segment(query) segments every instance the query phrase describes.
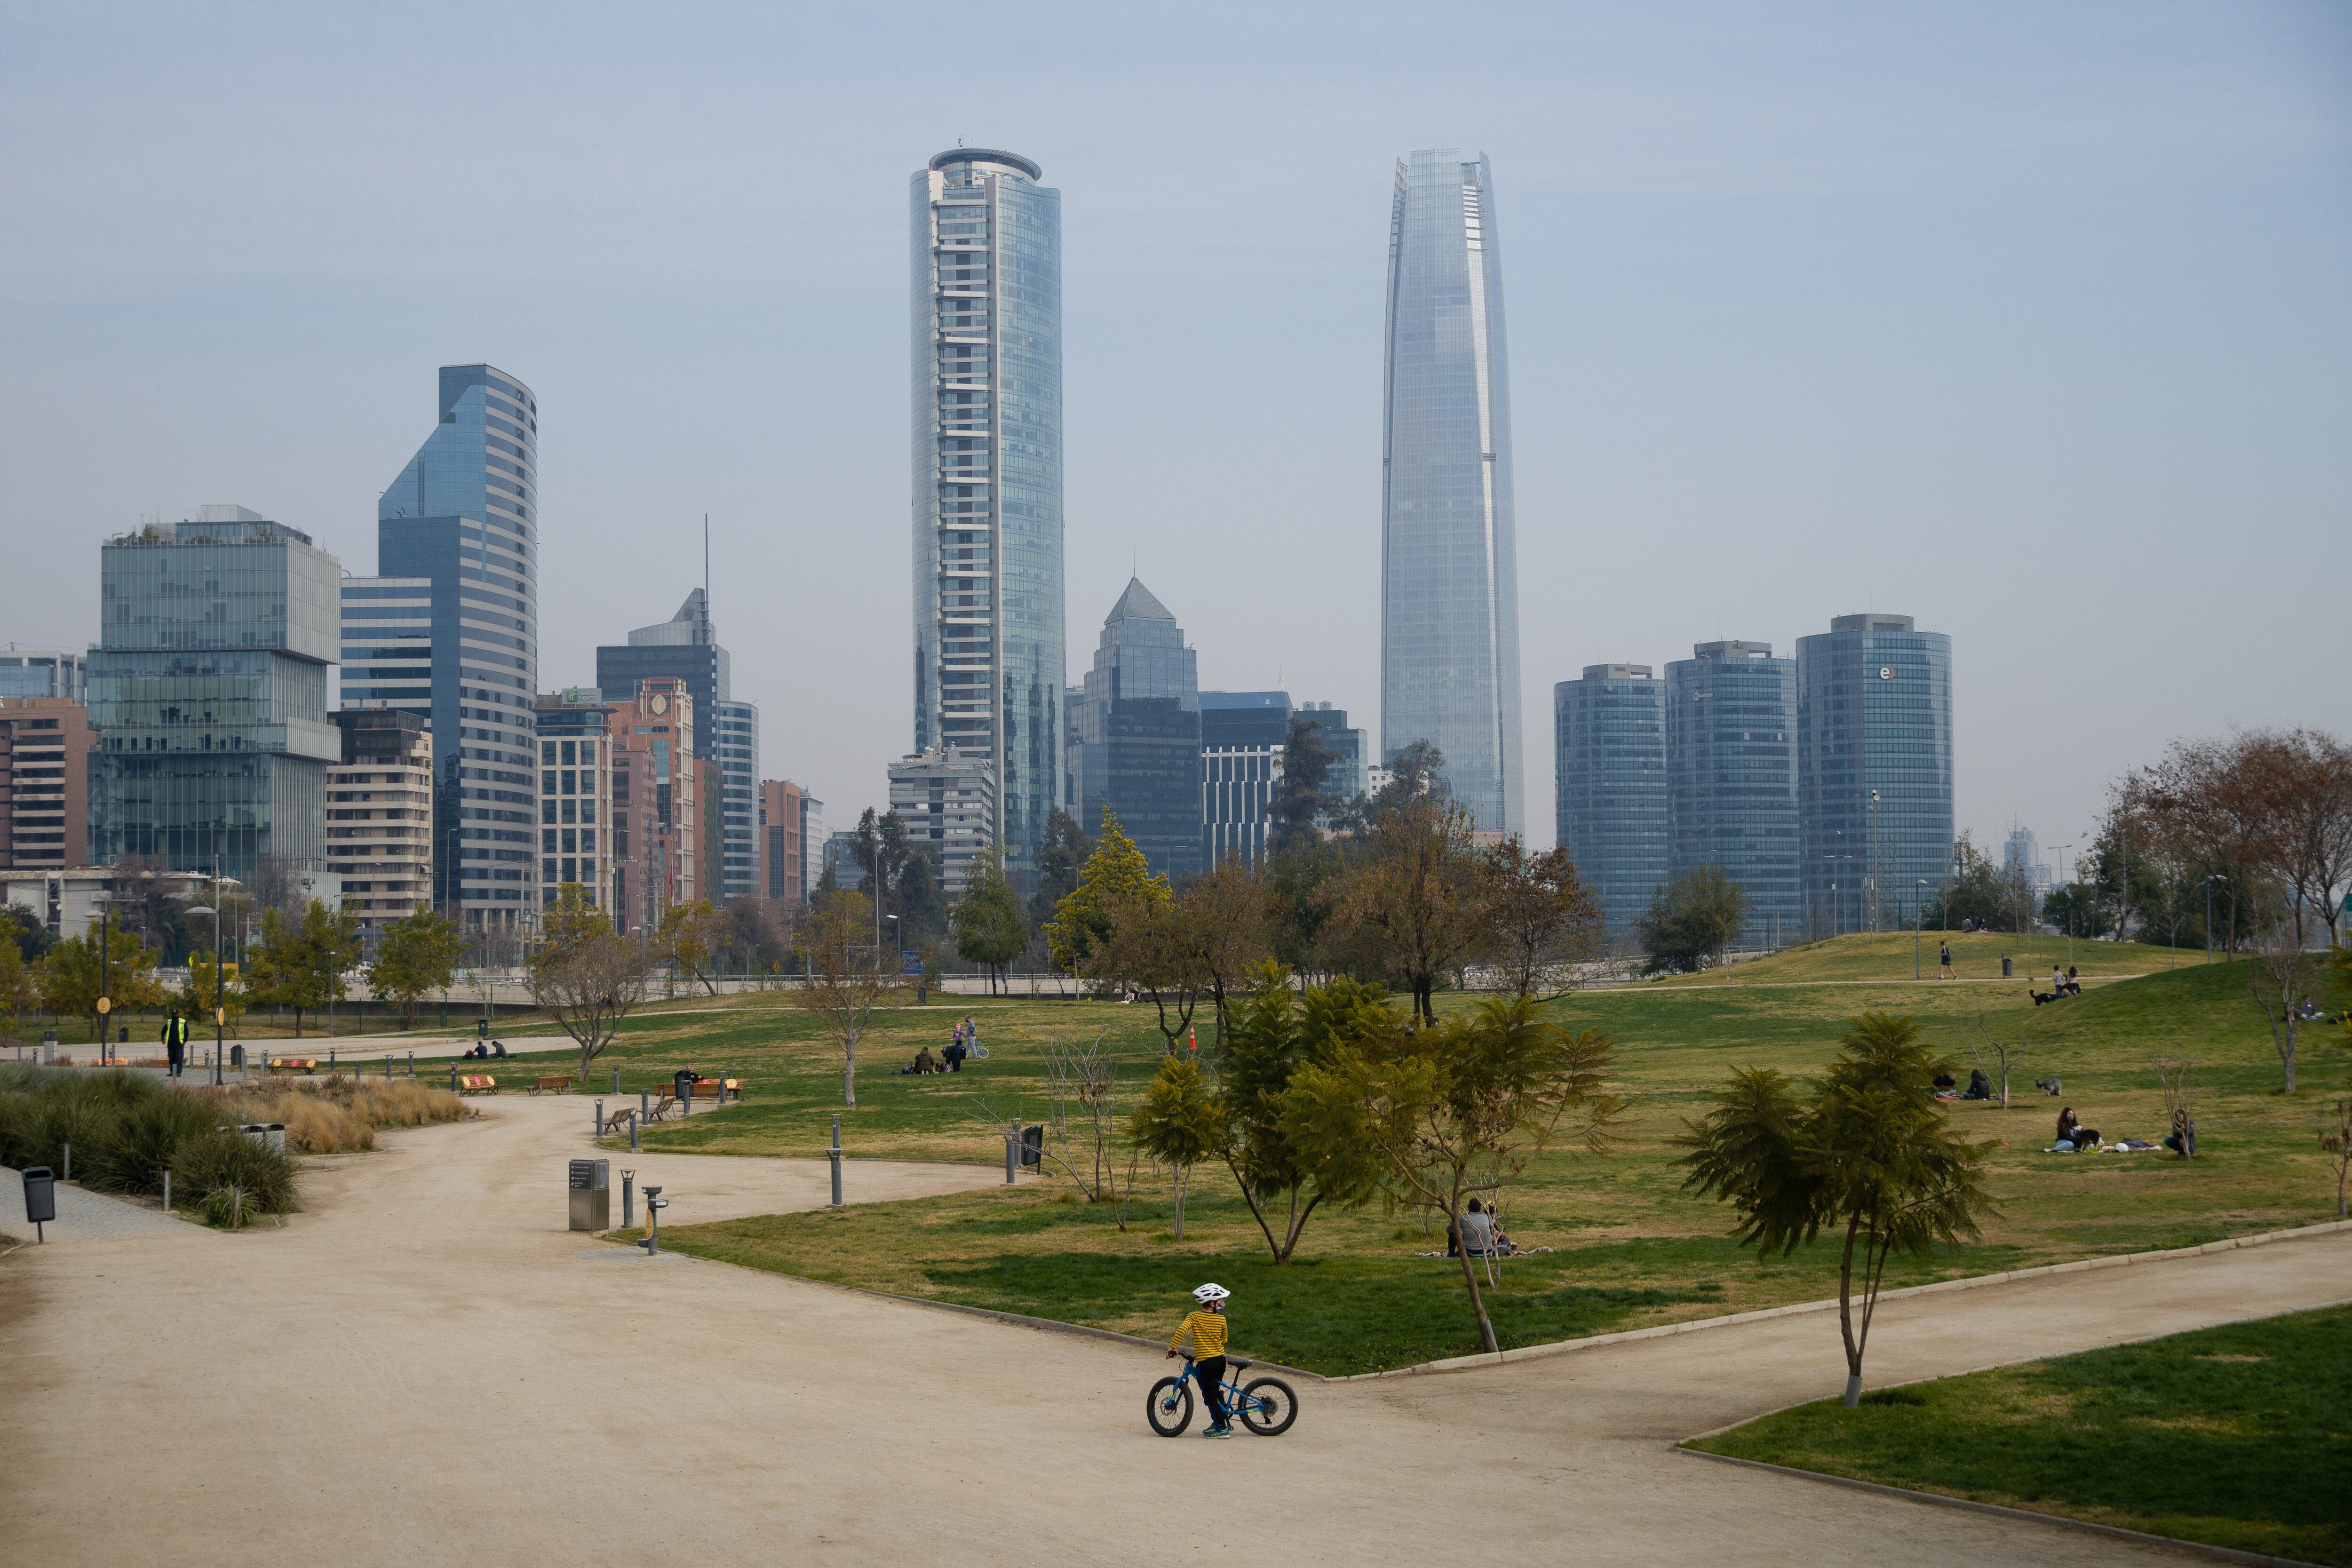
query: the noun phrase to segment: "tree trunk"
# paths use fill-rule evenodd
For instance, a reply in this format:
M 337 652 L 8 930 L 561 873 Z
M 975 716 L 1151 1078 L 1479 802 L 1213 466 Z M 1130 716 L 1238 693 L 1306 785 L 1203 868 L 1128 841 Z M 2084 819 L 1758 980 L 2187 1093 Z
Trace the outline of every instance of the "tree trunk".
M 855 1030 L 845 1034 L 845 1105 L 855 1107 L 855 1083 L 856 1035 Z
M 1855 1337 L 1851 1311 L 1852 1275 L 1854 1247 L 1861 1222 L 1859 1213 L 1850 1216 L 1848 1229 L 1842 1253 L 1839 1280 L 1839 1310 L 1841 1331 L 1846 1357 L 1848 1376 L 1843 1397 L 1843 1406 L 1851 1408 L 1857 1405 L 1861 1389 L 1863 1351 Z
M 2286 1004 L 2286 1023 L 2281 1054 L 2284 1069 L 2284 1092 L 2290 1096 L 2296 1092 L 2296 1035 L 2298 1021 L 2294 1009 L 2294 1003 L 2291 997 Z
M 1174 1205 L 1174 1238 L 1180 1242 L 1183 1237 L 1183 1226 L 1186 1167 L 1181 1164 L 1173 1166 Z
M 1477 1322 L 1482 1350 L 1489 1353 L 1498 1353 L 1499 1346 L 1484 1303 L 1475 1264 L 1464 1237 L 1459 1252 L 1471 1304 Z M 1449 1226 L 1457 1237 L 1462 1237 L 1458 1207 L 1448 1210 Z

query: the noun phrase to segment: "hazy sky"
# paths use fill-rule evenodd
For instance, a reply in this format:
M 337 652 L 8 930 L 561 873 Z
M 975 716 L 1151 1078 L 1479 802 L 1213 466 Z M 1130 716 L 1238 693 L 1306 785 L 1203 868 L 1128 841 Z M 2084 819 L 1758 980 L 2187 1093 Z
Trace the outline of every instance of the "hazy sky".
M 1386 229 L 1394 159 L 1422 146 L 1485 151 L 1496 177 L 1514 403 L 1529 828 L 1550 837 L 1550 683 L 1606 659 L 1662 663 L 1718 636 L 1791 644 L 1842 612 L 1903 612 L 1954 637 L 1960 825 L 1997 838 L 2019 816 L 2055 845 L 2081 835 L 2108 779 L 2180 735 L 2296 721 L 2352 731 L 2352 7 L 2126 5 L 1264 6 L 7 5 L 0 16 L 0 640 L 80 647 L 95 637 L 98 541 L 146 517 L 233 500 L 311 531 L 356 574 L 374 571 L 374 500 L 434 426 L 436 365 L 488 360 L 530 383 L 541 402 L 542 687 L 591 681 L 593 645 L 668 615 L 699 575 L 699 519 L 713 518 L 717 618 L 740 696 L 762 704 L 766 773 L 807 782 L 845 825 L 910 741 L 908 174 L 959 138 L 1036 158 L 1065 199 L 1069 642 L 1076 673 L 1133 563 L 1199 648 L 1202 683 L 1339 701 L 1377 733 L 1379 415 Z

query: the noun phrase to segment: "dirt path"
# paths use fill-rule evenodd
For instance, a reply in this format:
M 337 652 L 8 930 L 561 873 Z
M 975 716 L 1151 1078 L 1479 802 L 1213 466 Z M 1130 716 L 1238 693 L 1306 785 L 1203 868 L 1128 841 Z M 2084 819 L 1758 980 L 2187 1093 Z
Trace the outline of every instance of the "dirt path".
M 1965 1516 L 1672 1456 L 1672 1440 L 1840 1385 L 1834 1321 L 1810 1314 L 1470 1373 L 1301 1388 L 1305 1414 L 1283 1439 L 1160 1440 L 1143 1427 L 1143 1392 L 1164 1363 L 1129 1346 L 991 1323 L 680 1257 L 654 1260 L 562 1230 L 562 1162 L 587 1142 L 572 1103 L 514 1101 L 481 1121 L 386 1136 L 387 1150 L 310 1178 L 311 1211 L 283 1230 L 61 1242 L 0 1260 L 0 1429 L 20 1436 L 0 1472 L 0 1535 L 11 1562 L 49 1564 L 771 1563 L 790 1561 L 1069 1563 L 1479 1562 L 1609 1563 L 2079 1563 L 2199 1559 L 2021 1523 Z M 1889 1303 L 1873 1345 L 1874 1384 L 2147 1336 L 2352 1296 L 2352 1234 Z M 677 1221 L 822 1203 L 823 1164 L 645 1153 L 635 1168 L 678 1195 Z M 851 1164 L 852 1196 L 911 1195 L 998 1179 L 983 1167 Z

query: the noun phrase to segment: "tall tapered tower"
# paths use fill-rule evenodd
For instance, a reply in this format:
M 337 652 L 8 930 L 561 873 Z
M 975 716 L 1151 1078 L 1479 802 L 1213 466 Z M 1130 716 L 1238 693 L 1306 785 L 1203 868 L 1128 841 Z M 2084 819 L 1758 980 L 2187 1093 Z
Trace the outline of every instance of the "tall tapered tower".
M 1481 830 L 1518 832 L 1524 823 L 1515 544 L 1501 262 L 1489 165 L 1449 149 L 1414 153 L 1397 165 L 1389 265 L 1382 528 L 1382 754 L 1385 761 L 1416 741 L 1432 741 L 1444 752 L 1445 777 Z

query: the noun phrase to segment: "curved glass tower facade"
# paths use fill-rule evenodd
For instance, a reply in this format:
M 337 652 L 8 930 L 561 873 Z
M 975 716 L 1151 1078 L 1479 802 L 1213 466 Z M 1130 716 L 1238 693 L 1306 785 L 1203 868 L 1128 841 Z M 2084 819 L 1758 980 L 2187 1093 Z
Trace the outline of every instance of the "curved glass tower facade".
M 1382 520 L 1382 755 L 1386 761 L 1416 740 L 1433 741 L 1444 752 L 1446 779 L 1482 831 L 1522 831 L 1523 789 L 1515 543 L 1501 265 L 1489 164 L 1448 149 L 1415 153 L 1397 165 L 1389 264 Z
M 1006 151 L 961 147 L 935 156 L 911 181 L 912 300 L 914 752 L 951 746 L 988 757 L 995 773 L 996 837 L 1004 846 L 1006 869 L 1026 884 L 1062 771 L 1065 657 L 1062 431 L 1060 192 L 1039 185 L 1039 165 Z
M 1798 662 L 1773 656 L 1769 643 L 1725 640 L 1695 645 L 1693 658 L 1670 662 L 1665 668 L 1667 763 L 1672 826 L 1671 871 L 1677 876 L 1705 866 L 1720 867 L 1749 900 L 1746 944 L 1776 948 L 1794 939 L 1801 925 L 1796 727 Z
M 1586 666 L 1580 679 L 1554 685 L 1557 844 L 1568 850 L 1581 878 L 1601 904 L 1612 933 L 1622 933 L 1644 914 L 1654 892 L 1669 878 L 1671 813 L 1666 759 L 1664 685 L 1647 665 L 1625 664 Z

